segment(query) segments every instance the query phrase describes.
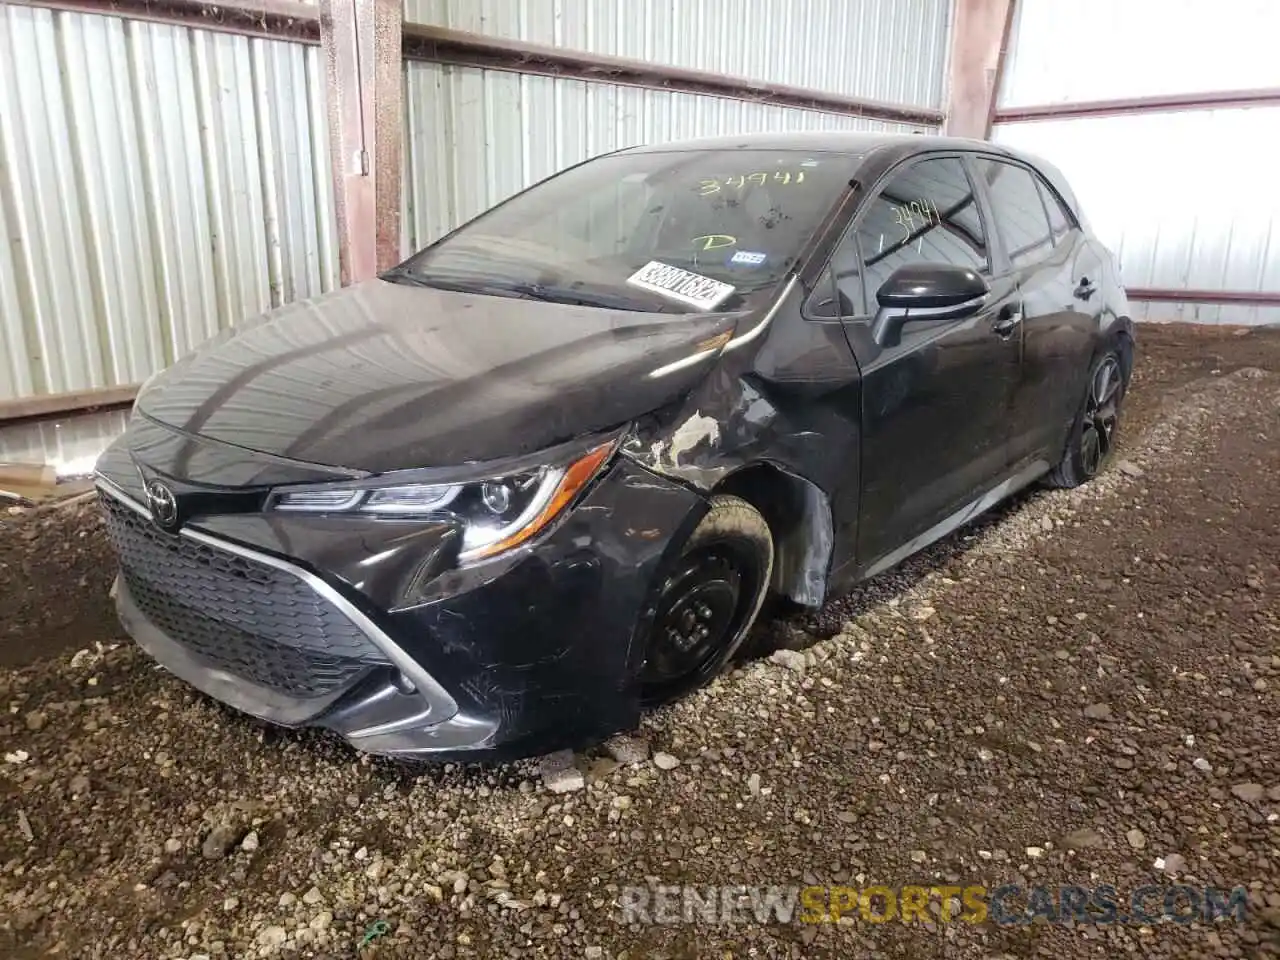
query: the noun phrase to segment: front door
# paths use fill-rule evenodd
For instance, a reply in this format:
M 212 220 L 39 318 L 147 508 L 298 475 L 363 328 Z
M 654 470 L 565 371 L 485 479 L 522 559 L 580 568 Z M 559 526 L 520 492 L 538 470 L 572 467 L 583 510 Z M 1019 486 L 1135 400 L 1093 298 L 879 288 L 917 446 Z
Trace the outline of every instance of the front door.
M 938 526 L 1001 480 L 1008 468 L 1007 419 L 1011 390 L 1019 368 L 1019 305 L 1015 283 L 998 280 L 982 309 L 964 319 L 908 321 L 896 346 L 879 347 L 870 334 L 876 291 L 898 267 L 913 263 L 951 263 L 991 276 L 988 233 L 964 164 L 957 155 L 908 160 L 865 202 L 831 263 L 838 300 L 846 317 L 845 329 L 862 371 L 861 451 L 862 475 L 857 544 L 858 567 L 864 570 L 886 566 L 914 542 L 931 537 Z

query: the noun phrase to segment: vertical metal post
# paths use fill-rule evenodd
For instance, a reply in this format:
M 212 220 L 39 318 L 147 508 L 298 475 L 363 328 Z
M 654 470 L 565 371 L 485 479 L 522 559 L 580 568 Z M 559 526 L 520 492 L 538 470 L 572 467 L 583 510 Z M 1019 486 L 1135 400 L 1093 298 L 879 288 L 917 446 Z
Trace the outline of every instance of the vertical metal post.
M 341 275 L 343 285 L 371 278 L 400 260 L 400 219 L 402 107 L 401 0 L 322 0 L 320 23 L 322 48 L 327 74 L 327 109 L 330 131 Z
M 1004 63 L 1012 27 L 1016 0 L 956 0 L 950 63 L 948 109 L 944 130 L 947 135 L 984 139 L 990 136 Z

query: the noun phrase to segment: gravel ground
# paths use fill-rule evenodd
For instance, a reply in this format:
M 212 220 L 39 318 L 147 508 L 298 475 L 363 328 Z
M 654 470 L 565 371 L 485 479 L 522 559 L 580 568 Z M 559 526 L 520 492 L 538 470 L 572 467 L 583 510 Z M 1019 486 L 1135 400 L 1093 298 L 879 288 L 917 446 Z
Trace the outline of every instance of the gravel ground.
M 83 504 L 0 518 L 0 701 L 10 708 L 0 724 L 0 955 L 16 957 L 629 957 L 1110 957 L 1128 953 L 1172 957 L 1280 957 L 1280 495 L 1280 334 L 1145 327 L 1120 459 L 1106 475 L 1076 492 L 1034 492 L 814 615 L 761 626 L 761 641 L 786 648 L 745 664 L 701 693 L 648 717 L 631 741 L 572 758 L 569 765 L 409 768 L 363 758 L 321 735 L 279 731 L 232 713 L 170 678 L 122 640 L 107 611 L 100 520 Z M 1112 884 L 1121 891 L 1171 881 L 1250 889 L 1245 923 L 1081 926 L 916 923 L 626 925 L 616 904 L 623 886 L 642 884 Z M 362 936 L 380 919 L 388 931 L 361 949 Z

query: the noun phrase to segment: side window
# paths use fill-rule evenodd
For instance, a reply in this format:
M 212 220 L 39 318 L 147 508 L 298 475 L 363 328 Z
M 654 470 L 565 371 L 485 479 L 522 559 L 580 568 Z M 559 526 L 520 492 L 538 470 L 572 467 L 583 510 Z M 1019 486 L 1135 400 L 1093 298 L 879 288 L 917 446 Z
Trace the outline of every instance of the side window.
M 855 237 L 851 231 L 833 253 L 830 263 L 830 270 L 837 300 L 839 315 L 846 316 L 856 315 L 863 312 L 867 294 L 863 289 L 858 250 Z
M 1061 201 L 1058 197 L 1042 178 L 1037 178 L 1044 205 L 1048 214 L 1052 238 L 1055 246 L 1060 245 L 1072 230 L 1072 222 Z
M 834 281 L 835 301 L 815 296 L 811 312 L 819 317 L 874 312 L 876 292 L 896 269 L 908 264 L 925 262 L 954 264 L 990 273 L 986 236 L 973 189 L 962 162 L 955 157 L 915 161 L 897 171 L 889 182 L 864 205 L 853 228 L 845 236 L 831 258 L 830 273 Z
M 990 192 L 997 228 L 1005 242 L 1011 263 L 1015 267 L 1025 266 L 1043 259 L 1052 250 L 1053 242 L 1049 223 L 1034 175 L 1026 168 L 984 158 L 978 160 L 978 168 Z
M 812 317 L 832 318 L 837 317 L 850 317 L 862 314 L 865 300 L 856 246 L 852 234 L 847 234 L 833 253 L 830 262 L 817 281 L 805 309 L 806 314 Z
M 913 162 L 898 172 L 868 204 L 855 229 L 863 260 L 866 292 L 870 309 L 874 309 L 875 293 L 894 271 L 905 265 L 924 262 L 957 264 L 983 273 L 989 270 L 986 237 L 972 188 L 962 162 L 956 158 L 938 158 Z

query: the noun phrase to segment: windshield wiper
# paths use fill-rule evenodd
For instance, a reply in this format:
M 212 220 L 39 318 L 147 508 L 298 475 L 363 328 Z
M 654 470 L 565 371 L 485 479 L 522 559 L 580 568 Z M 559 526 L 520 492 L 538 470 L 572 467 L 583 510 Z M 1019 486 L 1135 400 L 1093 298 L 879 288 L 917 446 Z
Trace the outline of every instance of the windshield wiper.
M 515 281 L 484 277 L 466 278 L 445 276 L 434 273 L 423 273 L 403 268 L 394 268 L 381 275 L 388 281 L 462 292 L 494 295 L 583 306 L 643 312 L 663 312 L 663 307 L 646 304 L 633 297 L 596 290 L 585 290 L 576 287 Z
M 396 267 L 382 273 L 379 278 L 391 282 L 463 292 L 477 292 L 477 286 L 474 282 L 463 280 L 448 279 L 435 275 L 430 275 L 416 272 L 404 267 Z
M 652 307 L 640 302 L 634 297 L 597 290 L 589 290 L 571 286 L 511 281 L 493 281 L 489 284 L 495 290 L 507 292 L 511 295 L 534 300 L 584 306 L 644 312 L 658 312 Z

